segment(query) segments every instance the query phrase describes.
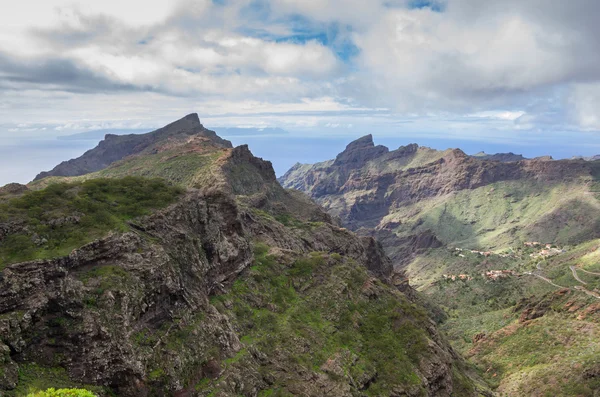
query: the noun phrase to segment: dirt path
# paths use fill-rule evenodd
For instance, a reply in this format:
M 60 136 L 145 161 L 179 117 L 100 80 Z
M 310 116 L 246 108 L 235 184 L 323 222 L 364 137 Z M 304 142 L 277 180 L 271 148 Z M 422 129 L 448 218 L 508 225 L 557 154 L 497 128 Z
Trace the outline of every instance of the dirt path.
M 570 270 L 572 271 L 573 276 L 576 280 L 582 284 L 587 285 L 587 283 L 580 279 L 577 273 L 577 268 L 576 270 L 575 266 L 570 266 Z
M 594 275 L 600 276 L 600 273 L 588 271 L 584 269 L 580 268 L 577 269 L 579 270 L 586 273 Z
M 583 292 L 590 296 L 592 296 L 598 299 L 600 299 L 600 294 L 594 293 L 596 292 L 590 291 L 588 290 L 583 287 L 579 286 L 575 286 L 574 288 L 579 291 Z

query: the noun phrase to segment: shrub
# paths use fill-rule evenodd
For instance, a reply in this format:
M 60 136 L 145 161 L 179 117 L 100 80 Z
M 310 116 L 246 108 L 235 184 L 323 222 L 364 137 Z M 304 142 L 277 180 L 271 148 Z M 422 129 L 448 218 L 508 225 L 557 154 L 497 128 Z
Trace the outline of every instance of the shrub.
M 31 393 L 26 397 L 96 397 L 96 395 L 89 391 L 84 389 L 58 389 L 50 388 L 45 391 L 40 391 L 35 393 Z

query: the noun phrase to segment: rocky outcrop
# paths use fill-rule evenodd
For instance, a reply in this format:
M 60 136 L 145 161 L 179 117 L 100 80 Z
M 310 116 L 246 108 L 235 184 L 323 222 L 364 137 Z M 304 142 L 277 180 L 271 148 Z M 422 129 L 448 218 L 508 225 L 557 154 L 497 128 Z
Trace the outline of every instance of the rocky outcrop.
M 371 134 L 369 134 L 352 142 L 347 145 L 346 149 L 337 156 L 333 165 L 351 168 L 359 168 L 366 164 L 369 161 L 389 152 L 388 148 L 381 145 L 375 146 L 373 142 L 373 138 Z
M 160 146 L 167 144 L 171 141 L 180 141 L 185 140 L 192 136 L 200 136 L 206 138 L 214 145 L 226 148 L 232 148 L 231 142 L 218 137 L 215 132 L 207 129 L 201 124 L 198 115 L 193 113 L 158 130 L 144 134 L 117 135 L 107 134 L 97 147 L 86 152 L 81 157 L 63 162 L 50 171 L 37 174 L 35 181 L 50 176 L 77 176 L 97 171 L 106 168 L 111 164 L 128 156 L 160 150 Z
M 3 196 L 12 196 L 21 194 L 29 190 L 26 186 L 21 184 L 15 183 L 10 183 L 1 187 L 0 188 L 0 197 Z
M 232 198 L 217 195 L 205 196 L 199 193 L 191 193 L 181 202 L 167 210 L 142 220 L 134 225 L 137 232 L 113 235 L 75 250 L 69 256 L 52 260 L 23 263 L 9 266 L 0 275 L 0 339 L 11 351 L 11 364 L 33 362 L 47 366 L 64 366 L 72 378 L 81 382 L 109 386 L 122 395 L 144 395 L 149 386 L 144 384 L 153 357 L 134 344 L 135 334 L 147 328 L 154 329 L 167 325 L 178 326 L 174 317 L 190 318 L 198 311 L 207 312 L 207 321 L 202 325 L 218 339 L 223 352 L 232 352 L 239 348 L 239 340 L 224 318 L 212 313 L 207 301 L 209 294 L 220 290 L 252 261 L 252 253 Z M 186 366 L 187 354 L 194 354 L 184 351 L 178 359 L 181 366 Z M 18 380 L 14 378 L 0 387 L 8 388 Z M 199 348 L 207 343 L 199 340 Z

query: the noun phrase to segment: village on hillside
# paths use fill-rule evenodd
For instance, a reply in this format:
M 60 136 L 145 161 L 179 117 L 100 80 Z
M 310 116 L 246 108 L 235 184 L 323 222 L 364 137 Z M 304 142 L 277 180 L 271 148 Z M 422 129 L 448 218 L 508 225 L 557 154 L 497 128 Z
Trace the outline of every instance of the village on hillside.
M 529 257 L 534 259 L 539 258 L 546 258 L 566 252 L 565 250 L 558 247 L 554 244 L 550 243 L 542 243 L 535 241 L 523 242 L 523 247 L 531 249 L 541 249 L 537 252 L 529 253 Z M 491 251 L 481 251 L 456 247 L 449 249 L 459 254 L 458 257 L 466 258 L 465 254 L 469 254 L 478 255 L 487 258 L 494 256 L 502 258 L 507 258 L 522 259 L 523 256 L 516 253 L 495 253 Z M 522 275 L 514 270 L 506 269 L 493 269 L 481 273 L 482 278 L 492 281 Z M 442 274 L 442 279 L 448 281 L 472 281 L 474 276 L 466 274 Z M 527 254 L 525 252 L 521 254 Z

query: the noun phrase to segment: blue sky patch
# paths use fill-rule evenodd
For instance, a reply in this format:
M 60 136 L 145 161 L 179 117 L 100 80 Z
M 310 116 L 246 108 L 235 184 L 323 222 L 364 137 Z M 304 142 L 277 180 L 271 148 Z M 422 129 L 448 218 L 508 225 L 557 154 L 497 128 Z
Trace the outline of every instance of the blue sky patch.
M 414 9 L 418 9 L 429 8 L 433 11 L 440 12 L 444 11 L 445 7 L 445 2 L 440 1 L 436 0 L 411 0 L 409 4 L 409 8 Z

